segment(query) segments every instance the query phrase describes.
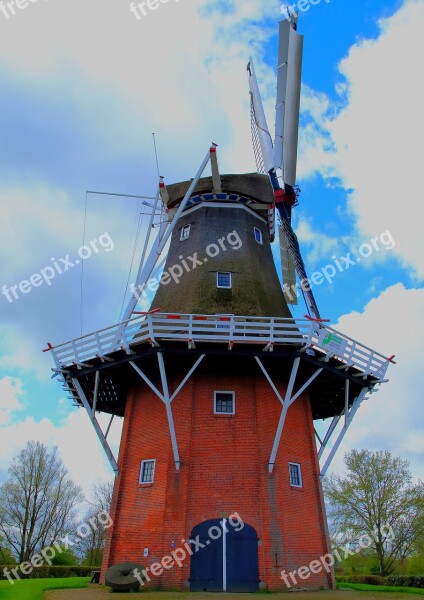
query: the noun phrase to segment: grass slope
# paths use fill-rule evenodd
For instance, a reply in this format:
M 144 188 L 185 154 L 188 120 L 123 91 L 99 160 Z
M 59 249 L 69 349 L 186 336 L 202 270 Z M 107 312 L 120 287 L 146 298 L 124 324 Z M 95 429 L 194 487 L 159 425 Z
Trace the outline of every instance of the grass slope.
M 0 600 L 42 600 L 43 591 L 55 589 L 69 589 L 86 588 L 90 578 L 74 577 L 70 578 L 33 579 L 17 581 L 12 585 L 9 581 L 0 581 Z
M 351 589 L 359 591 L 374 592 L 397 592 L 413 594 L 424 595 L 424 588 L 416 588 L 396 586 L 382 586 L 365 584 L 345 583 L 338 583 L 337 587 L 341 589 Z

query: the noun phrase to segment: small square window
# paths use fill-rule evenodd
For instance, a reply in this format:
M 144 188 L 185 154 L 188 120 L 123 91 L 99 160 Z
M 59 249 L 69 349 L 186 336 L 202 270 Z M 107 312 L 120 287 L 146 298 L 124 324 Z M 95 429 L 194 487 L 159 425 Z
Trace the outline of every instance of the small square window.
M 263 242 L 261 229 L 260 231 L 258 228 L 254 227 L 254 236 L 256 241 L 260 244 L 264 243 Z
M 294 487 L 303 487 L 302 481 L 301 470 L 300 464 L 296 463 L 289 463 L 289 467 L 290 485 Z
M 189 238 L 190 232 L 190 225 L 185 225 L 187 226 L 183 226 L 181 230 L 180 240 L 185 240 Z
M 228 414 L 232 415 L 235 414 L 235 392 L 214 392 L 214 414 Z
M 153 460 L 143 460 L 141 464 L 140 473 L 139 483 L 142 484 L 148 483 L 152 483 L 154 479 L 155 463 L 157 461 Z
M 231 272 L 217 272 L 217 287 L 220 288 L 231 289 L 232 285 L 232 276 Z

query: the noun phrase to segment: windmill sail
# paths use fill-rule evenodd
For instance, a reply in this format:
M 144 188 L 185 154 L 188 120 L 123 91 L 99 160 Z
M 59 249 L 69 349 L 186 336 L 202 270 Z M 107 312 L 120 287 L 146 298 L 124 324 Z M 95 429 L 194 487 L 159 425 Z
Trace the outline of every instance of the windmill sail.
M 291 22 L 284 20 L 280 22 L 277 91 L 275 140 L 273 145 L 268 127 L 252 60 L 247 64 L 251 102 L 251 124 L 253 148 L 258 171 L 269 175 L 275 196 L 275 204 L 281 218 L 280 233 L 281 254 L 283 273 L 283 288 L 287 301 L 292 304 L 296 303 L 297 298 L 295 270 L 299 278 L 306 304 L 315 317 L 319 319 L 319 311 L 312 292 L 307 284 L 308 280 L 298 241 L 291 225 L 291 209 L 297 203 L 296 171 L 299 115 L 303 37 L 296 32 L 297 23 L 292 14 Z M 281 173 L 283 177 L 283 188 L 282 190 L 278 178 Z
M 259 172 L 269 173 L 274 167 L 274 156 L 272 140 L 268 127 L 262 102 L 252 59 L 251 58 L 247 66 L 251 103 L 252 137 L 255 156 Z
M 289 246 L 288 240 L 282 225 L 280 223 L 279 230 L 280 256 L 281 260 L 283 280 L 283 291 L 287 304 L 298 305 L 298 294 L 296 290 L 296 277 L 295 266 Z
M 281 169 L 284 183 L 294 187 L 296 180 L 296 171 L 300 97 L 303 44 L 303 36 L 296 32 L 296 21 L 292 16 L 292 21 L 282 20 L 279 25 L 279 45 L 277 75 L 277 92 L 274 152 L 274 161 L 275 169 Z

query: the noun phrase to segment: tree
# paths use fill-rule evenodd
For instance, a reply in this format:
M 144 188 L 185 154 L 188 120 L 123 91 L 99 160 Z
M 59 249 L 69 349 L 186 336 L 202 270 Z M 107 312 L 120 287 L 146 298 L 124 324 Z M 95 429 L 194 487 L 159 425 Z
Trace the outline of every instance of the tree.
M 83 499 L 81 489 L 69 479 L 68 473 L 60 458 L 56 447 L 50 450 L 42 443 L 30 440 L 13 460 L 9 470 L 9 478 L 0 488 L 0 531 L 19 562 L 28 561 L 37 552 L 70 531 L 75 517 L 75 508 Z
M 333 475 L 324 481 L 324 489 L 329 505 L 329 519 L 341 538 L 356 543 L 367 535 L 369 548 L 373 550 L 378 560 L 380 575 L 391 574 L 396 560 L 402 560 L 411 554 L 424 532 L 424 487 L 421 482 L 413 486 L 408 461 L 392 456 L 389 451 L 383 451 L 353 450 L 345 454 L 345 462 L 348 472 L 343 476 Z
M 99 566 L 102 562 L 103 552 L 106 536 L 106 529 L 112 524 L 109 513 L 112 500 L 113 488 L 113 481 L 97 483 L 93 489 L 93 497 L 94 501 L 90 509 L 86 514 L 83 522 L 92 524 L 89 529 L 89 534 L 80 541 L 78 545 L 78 552 L 83 564 L 90 566 Z
M 15 564 L 15 560 L 13 556 L 10 551 L 10 549 L 6 547 L 4 543 L 4 539 L 2 535 L 0 535 L 0 564 L 3 565 L 10 565 Z

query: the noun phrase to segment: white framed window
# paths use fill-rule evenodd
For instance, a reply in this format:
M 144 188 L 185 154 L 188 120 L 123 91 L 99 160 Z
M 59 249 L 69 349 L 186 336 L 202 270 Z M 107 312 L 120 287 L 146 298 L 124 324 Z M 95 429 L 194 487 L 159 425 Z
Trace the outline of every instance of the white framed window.
M 156 459 L 150 459 L 148 460 L 142 460 L 140 470 L 139 485 L 140 484 L 152 483 L 154 479 L 155 465 Z
M 254 235 L 255 239 L 259 244 L 263 244 L 262 232 L 258 228 L 254 227 Z
M 289 471 L 290 485 L 293 487 L 303 487 L 301 471 L 301 466 L 299 463 L 295 463 L 289 462 Z
M 188 239 L 190 234 L 190 230 L 191 226 L 190 225 L 186 225 L 181 228 L 180 240 L 184 240 Z
M 232 288 L 232 273 L 230 272 L 217 272 L 217 288 L 230 289 Z
M 220 414 L 235 415 L 235 392 L 221 391 L 214 391 L 214 414 Z

